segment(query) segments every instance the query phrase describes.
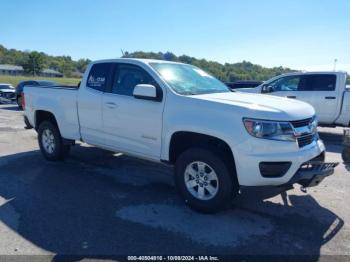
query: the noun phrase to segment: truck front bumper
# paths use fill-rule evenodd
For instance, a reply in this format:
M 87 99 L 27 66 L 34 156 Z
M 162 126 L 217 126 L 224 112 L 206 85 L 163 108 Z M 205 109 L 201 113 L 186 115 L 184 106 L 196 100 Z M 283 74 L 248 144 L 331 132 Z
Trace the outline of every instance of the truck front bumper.
M 281 186 L 296 181 L 296 178 L 306 174 L 302 168 L 303 165 L 311 161 L 315 161 L 316 158 L 325 153 L 325 146 L 321 140 L 316 140 L 311 144 L 300 149 L 296 144 L 276 141 L 270 141 L 262 139 L 256 139 L 251 141 L 253 142 L 248 141 L 232 148 L 234 156 L 238 181 L 241 186 L 250 186 L 254 187 L 259 186 Z M 270 172 L 271 176 L 264 174 L 266 170 Z M 285 168 L 284 172 L 277 172 L 282 169 Z M 317 159 L 317 161 L 321 160 L 322 163 L 324 159 Z
M 285 186 L 287 187 L 291 186 L 296 183 L 300 184 L 303 188 L 309 187 L 313 187 L 319 185 L 322 181 L 325 178 L 333 174 L 335 167 L 340 163 L 327 163 L 319 161 L 310 161 L 303 164 L 296 173 L 290 180 L 290 181 L 283 185 L 281 186 Z

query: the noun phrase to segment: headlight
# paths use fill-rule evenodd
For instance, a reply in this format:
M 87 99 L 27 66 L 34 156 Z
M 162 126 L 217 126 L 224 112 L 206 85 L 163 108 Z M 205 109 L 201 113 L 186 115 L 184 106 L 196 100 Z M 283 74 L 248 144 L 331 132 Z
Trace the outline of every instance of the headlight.
M 265 139 L 284 141 L 291 141 L 295 142 L 296 140 L 291 124 L 288 122 L 281 122 L 265 120 L 252 119 L 244 118 L 243 121 L 245 127 L 249 134 L 255 137 Z
M 310 129 L 311 133 L 317 133 L 318 121 L 318 120 L 317 116 L 314 116 L 310 124 Z

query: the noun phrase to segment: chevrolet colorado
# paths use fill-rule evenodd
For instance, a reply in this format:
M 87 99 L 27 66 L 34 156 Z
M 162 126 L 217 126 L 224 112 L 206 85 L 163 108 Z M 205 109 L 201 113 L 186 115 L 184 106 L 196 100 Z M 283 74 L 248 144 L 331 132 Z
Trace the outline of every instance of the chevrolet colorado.
M 281 75 L 265 82 L 261 85 L 255 88 L 247 89 L 235 89 L 239 91 L 253 93 L 262 93 L 285 97 L 293 99 L 297 99 L 311 104 L 315 109 L 320 125 L 327 126 L 350 126 L 350 91 L 346 87 L 347 74 L 344 72 L 296 72 Z
M 44 157 L 52 161 L 63 159 L 72 144 L 77 140 L 105 149 L 123 153 L 149 160 L 174 165 L 175 184 L 186 203 L 195 209 L 204 212 L 215 212 L 226 207 L 244 186 L 291 186 L 296 182 L 305 187 L 318 185 L 326 176 L 333 174 L 335 163 L 323 163 L 325 148 L 317 133 L 317 119 L 313 108 L 304 102 L 265 95 L 232 92 L 221 82 L 201 69 L 191 65 L 165 61 L 134 59 L 116 59 L 92 62 L 88 67 L 79 88 L 63 87 L 36 87 L 24 88 L 24 102 L 25 114 L 32 126 L 37 130 L 39 146 Z

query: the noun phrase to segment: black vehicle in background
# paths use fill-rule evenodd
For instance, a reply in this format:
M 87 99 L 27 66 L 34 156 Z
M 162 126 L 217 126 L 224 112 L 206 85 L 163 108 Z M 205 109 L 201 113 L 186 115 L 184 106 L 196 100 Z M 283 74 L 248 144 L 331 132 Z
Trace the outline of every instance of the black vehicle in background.
M 24 86 L 52 86 L 57 85 L 57 83 L 53 81 L 41 80 L 28 80 L 24 81 L 21 81 L 16 87 L 16 100 L 18 105 L 21 110 L 22 108 L 22 94 Z
M 263 83 L 262 81 L 248 80 L 239 80 L 241 81 L 230 82 L 224 83 L 232 90 L 240 88 L 254 88 L 262 84 Z

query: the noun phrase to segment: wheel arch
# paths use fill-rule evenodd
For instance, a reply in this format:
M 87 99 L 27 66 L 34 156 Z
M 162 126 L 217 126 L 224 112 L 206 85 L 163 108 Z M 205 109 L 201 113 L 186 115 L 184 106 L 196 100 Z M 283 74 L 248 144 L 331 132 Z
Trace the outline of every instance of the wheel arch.
M 38 130 L 39 127 L 42 122 L 47 121 L 51 122 L 52 123 L 56 126 L 58 127 L 58 123 L 55 116 L 52 112 L 45 110 L 37 110 L 35 113 L 34 119 L 35 123 L 35 130 Z
M 174 164 L 181 153 L 187 150 L 187 149 L 197 147 L 211 150 L 220 155 L 224 158 L 225 162 L 228 166 L 237 179 L 236 172 L 236 168 L 234 155 L 228 143 L 224 140 L 220 138 L 213 136 L 201 133 L 189 131 L 177 131 L 172 134 L 169 142 L 168 161 L 170 164 Z

